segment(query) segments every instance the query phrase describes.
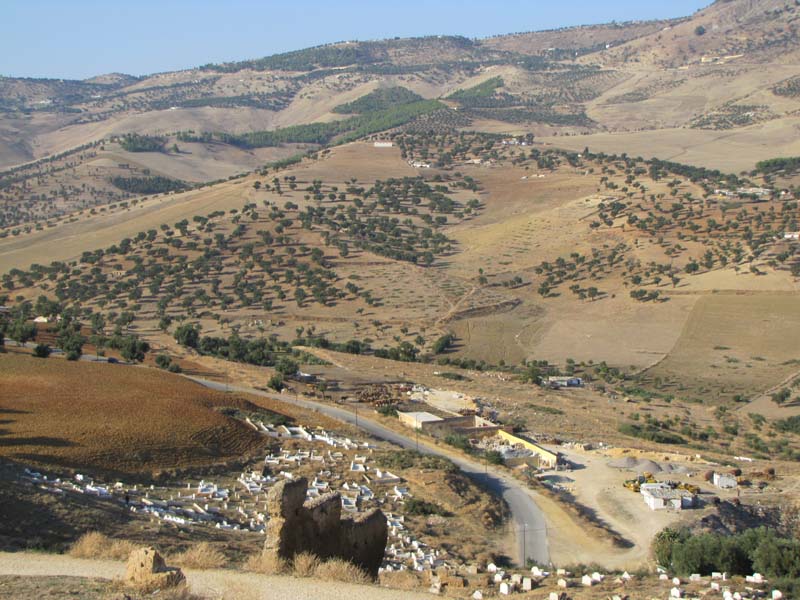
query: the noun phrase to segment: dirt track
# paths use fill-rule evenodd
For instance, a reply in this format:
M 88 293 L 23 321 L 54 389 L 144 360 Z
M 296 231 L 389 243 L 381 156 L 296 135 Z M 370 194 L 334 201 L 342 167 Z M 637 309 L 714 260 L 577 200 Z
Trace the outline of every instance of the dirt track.
M 207 598 L 221 599 L 252 600 L 264 599 L 277 600 L 295 600 L 299 598 L 315 598 L 319 600 L 371 600 L 418 599 L 429 598 L 427 594 L 385 589 L 374 586 L 357 585 L 289 577 L 267 576 L 228 570 L 209 570 L 203 571 L 185 570 L 191 591 Z M 0 553 L 0 575 L 15 575 L 35 577 L 54 576 L 90 577 L 108 579 L 120 578 L 124 575 L 125 563 L 113 561 L 76 559 L 62 555 L 19 553 Z

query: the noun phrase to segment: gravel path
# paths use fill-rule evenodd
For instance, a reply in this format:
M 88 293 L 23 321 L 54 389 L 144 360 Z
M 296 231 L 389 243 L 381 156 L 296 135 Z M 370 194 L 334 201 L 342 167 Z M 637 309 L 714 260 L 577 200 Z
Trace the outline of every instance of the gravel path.
M 391 590 L 377 586 L 359 585 L 299 578 L 260 575 L 229 570 L 209 570 L 203 571 L 185 570 L 190 590 L 194 593 L 210 599 L 262 600 L 298 600 L 304 598 L 313 598 L 317 600 L 428 600 L 431 596 L 425 593 Z M 55 576 L 87 577 L 107 579 L 121 579 L 124 575 L 125 563 L 114 561 L 78 559 L 63 555 L 19 552 L 15 553 L 0 553 L 0 575 L 13 575 L 34 577 Z

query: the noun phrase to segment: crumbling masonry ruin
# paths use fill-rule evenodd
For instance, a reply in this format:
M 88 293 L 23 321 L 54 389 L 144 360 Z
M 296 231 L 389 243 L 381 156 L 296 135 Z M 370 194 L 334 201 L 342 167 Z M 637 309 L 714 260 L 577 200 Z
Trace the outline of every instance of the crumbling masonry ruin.
M 378 574 L 383 559 L 388 536 L 388 527 L 384 514 L 378 509 L 342 518 L 340 493 L 334 491 L 306 502 L 307 478 L 280 481 L 270 490 L 267 501 L 267 509 L 269 514 L 264 551 L 289 561 L 297 554 L 310 551 L 321 559 L 339 558 L 349 561 L 362 568 L 374 577 Z

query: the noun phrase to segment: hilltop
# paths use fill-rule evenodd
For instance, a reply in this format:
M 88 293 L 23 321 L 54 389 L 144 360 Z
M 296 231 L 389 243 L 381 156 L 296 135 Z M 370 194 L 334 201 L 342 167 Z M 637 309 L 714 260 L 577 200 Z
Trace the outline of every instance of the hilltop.
M 137 78 L 114 74 L 79 81 L 0 78 L 0 166 L 9 167 L 123 134 L 135 133 L 173 137 L 179 132 L 240 134 L 345 119 L 337 108 L 379 89 L 403 87 L 427 100 L 445 100 L 449 112 L 459 108 L 459 127 L 493 132 L 559 135 L 594 134 L 586 141 L 600 149 L 613 150 L 628 143 L 661 158 L 675 158 L 674 144 L 681 144 L 690 163 L 741 170 L 782 150 L 789 154 L 795 142 L 779 133 L 792 125 L 798 105 L 792 66 L 797 47 L 796 26 L 798 7 L 784 0 L 715 2 L 692 16 L 666 21 L 620 23 L 505 35 L 479 40 L 449 36 L 331 44 L 258 59 L 219 64 Z M 186 179 L 187 168 L 226 176 L 238 172 L 237 165 L 254 160 L 230 148 L 230 144 L 193 146 L 162 165 L 168 175 Z M 663 148 L 633 136 L 637 131 L 675 130 Z M 500 82 L 494 88 L 447 102 L 453 93 L 493 81 Z M 722 138 L 750 152 L 727 163 Z M 124 155 L 110 158 L 122 164 L 135 157 Z M 582 135 L 565 143 L 584 144 Z

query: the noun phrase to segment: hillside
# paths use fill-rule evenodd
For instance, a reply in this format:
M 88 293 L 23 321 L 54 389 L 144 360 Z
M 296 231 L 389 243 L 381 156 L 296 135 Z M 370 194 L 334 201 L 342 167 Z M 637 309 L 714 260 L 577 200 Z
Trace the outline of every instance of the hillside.
M 473 598 L 502 596 L 518 563 L 534 595 L 570 587 L 574 597 L 624 596 L 707 594 L 713 572 L 728 572 L 726 585 L 797 591 L 800 568 L 800 302 L 800 0 L 720 0 L 691 15 L 669 20 L 601 24 L 473 39 L 454 36 L 340 42 L 273 55 L 138 77 L 113 72 L 81 81 L 0 77 L 0 503 L 0 548 L 62 550 L 86 546 L 82 559 L 127 554 L 132 543 L 155 545 L 190 575 L 190 590 L 225 579 L 264 595 L 263 581 L 363 580 L 361 548 L 382 549 L 379 586 Z M 35 594 L 57 583 L 2 576 L 0 589 Z M 43 573 L 81 567 L 73 558 L 36 560 Z M 70 588 L 107 592 L 102 581 L 70 581 Z M 762 585 L 744 577 L 757 570 L 770 579 Z M 305 531 L 287 546 L 284 533 Z
M 81 470 L 129 477 L 164 470 L 210 465 L 238 459 L 263 447 L 263 439 L 248 426 L 224 413 L 223 408 L 258 411 L 258 407 L 241 398 L 233 398 L 206 390 L 178 376 L 142 369 L 128 369 L 106 364 L 72 363 L 55 359 L 42 360 L 22 355 L 5 355 L 0 362 L 0 411 L 5 417 L 0 453 L 4 460 L 19 464 Z M 180 414 L 180 423 L 170 417 Z
M 335 109 L 379 89 L 403 87 L 425 99 L 445 99 L 454 92 L 500 77 L 501 85 L 448 105 L 460 109 L 461 127 L 496 132 L 554 135 L 594 134 L 592 145 L 606 148 L 608 134 L 673 128 L 686 132 L 686 145 L 712 147 L 717 155 L 725 155 L 724 146 L 701 135 L 706 131 L 744 132 L 738 139 L 761 160 L 778 128 L 769 126 L 792 118 L 800 106 L 793 85 L 793 55 L 797 52 L 796 23 L 798 8 L 785 0 L 717 2 L 693 15 L 669 21 L 620 23 L 498 36 L 481 40 L 447 36 L 367 42 L 344 42 L 262 58 L 136 78 L 119 75 L 102 76 L 83 81 L 0 78 L 0 167 L 8 167 L 127 133 L 173 136 L 179 132 L 240 134 L 343 119 Z M 208 170 L 210 179 L 236 174 L 238 165 L 251 159 L 206 143 L 163 165 L 169 176 L 186 180 Z M 736 170 L 752 166 L 754 159 L 737 158 Z M 705 165 L 704 157 L 688 152 L 688 162 Z M 670 159 L 656 145 L 648 144 L 653 155 Z

